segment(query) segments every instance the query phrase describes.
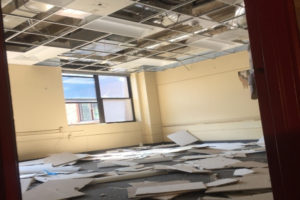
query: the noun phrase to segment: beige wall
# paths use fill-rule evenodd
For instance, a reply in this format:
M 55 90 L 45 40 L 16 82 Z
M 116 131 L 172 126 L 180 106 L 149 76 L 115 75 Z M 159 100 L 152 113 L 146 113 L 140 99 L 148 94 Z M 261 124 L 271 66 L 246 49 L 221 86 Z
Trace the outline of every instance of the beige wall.
M 165 136 L 173 131 L 182 130 L 188 130 L 202 140 L 228 140 L 251 139 L 256 139 L 260 137 L 262 133 L 261 129 L 260 118 L 257 100 L 250 100 L 250 90 L 244 88 L 238 77 L 237 72 L 249 68 L 249 62 L 248 53 L 245 51 L 209 60 L 156 73 L 158 91 L 163 132 Z
M 81 152 L 127 146 L 136 145 L 142 142 L 141 135 L 142 129 L 142 125 L 141 121 L 130 123 L 102 124 L 93 124 L 68 126 L 66 118 L 65 108 L 60 68 L 50 67 L 25 66 L 9 65 L 11 87 L 17 140 L 18 153 L 21 160 L 41 157 L 46 156 L 52 153 L 65 151 L 74 152 Z M 139 100 L 134 99 L 135 103 Z
M 143 126 L 142 139 L 143 137 L 143 143 L 155 143 L 162 142 L 163 138 L 161 126 L 161 119 L 160 108 L 158 98 L 158 94 L 156 82 L 156 78 L 155 73 L 149 72 L 142 72 L 135 75 L 138 82 L 139 92 L 140 105 L 141 115 L 141 119 Z

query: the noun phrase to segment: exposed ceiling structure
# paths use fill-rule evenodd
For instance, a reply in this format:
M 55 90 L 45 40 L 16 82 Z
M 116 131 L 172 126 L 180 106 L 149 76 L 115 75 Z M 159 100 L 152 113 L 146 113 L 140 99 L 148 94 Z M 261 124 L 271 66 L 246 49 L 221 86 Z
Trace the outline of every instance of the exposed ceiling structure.
M 7 0 L 2 2 L 4 24 L 8 59 L 9 63 L 45 66 L 59 66 L 68 71 L 117 72 L 132 72 L 149 69 L 151 65 L 151 71 L 167 69 L 163 66 L 177 66 L 176 63 L 185 63 L 196 58 L 210 58 L 222 52 L 230 53 L 233 49 L 237 49 L 248 44 L 248 33 L 243 0 L 117 0 Z

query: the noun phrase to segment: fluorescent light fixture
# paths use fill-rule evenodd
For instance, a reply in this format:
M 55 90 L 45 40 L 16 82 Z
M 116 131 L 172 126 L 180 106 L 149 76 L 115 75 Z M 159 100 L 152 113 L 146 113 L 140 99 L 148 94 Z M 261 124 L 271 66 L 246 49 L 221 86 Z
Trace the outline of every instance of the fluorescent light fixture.
M 204 28 L 206 29 L 199 30 L 194 32 L 194 34 L 196 34 L 204 32 L 208 30 L 208 28 Z
M 161 44 L 162 43 L 157 43 L 159 44 L 156 44 L 145 47 L 147 49 L 153 49 L 160 46 Z
M 59 11 L 55 14 L 58 15 L 68 17 L 80 19 L 84 19 L 84 18 L 89 16 L 90 15 L 92 14 L 85 12 L 77 10 L 71 9 L 63 9 Z
M 144 37 L 158 32 L 163 30 L 162 28 L 150 26 L 148 25 L 136 23 L 111 17 L 103 17 L 105 18 L 98 19 L 84 26 L 85 27 L 89 29 L 106 32 L 107 33 L 117 34 L 119 35 L 137 38 Z
M 174 42 L 182 40 L 192 36 L 192 34 L 185 34 L 187 35 L 183 35 L 169 40 L 169 42 Z
M 25 9 L 30 9 L 42 12 L 46 12 L 53 8 L 54 6 L 52 5 L 38 2 L 34 2 L 30 1 L 25 4 L 26 5 Z

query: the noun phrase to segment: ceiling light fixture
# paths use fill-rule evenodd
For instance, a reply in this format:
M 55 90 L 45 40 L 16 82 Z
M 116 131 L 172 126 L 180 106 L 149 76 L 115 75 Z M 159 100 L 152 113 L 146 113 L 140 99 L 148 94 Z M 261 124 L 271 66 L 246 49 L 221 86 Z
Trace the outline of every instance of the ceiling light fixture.
M 156 44 L 145 47 L 147 49 L 153 49 L 161 45 L 159 42 L 158 44 Z
M 85 12 L 77 10 L 71 9 L 63 9 L 59 11 L 55 14 L 58 15 L 68 17 L 74 18 L 83 19 L 88 16 L 92 14 Z
M 194 32 L 194 34 L 202 33 L 209 30 L 206 28 L 205 29 L 199 30 Z
M 185 34 L 187 35 L 183 35 L 169 40 L 169 42 L 174 42 L 185 39 L 192 36 L 192 34 Z

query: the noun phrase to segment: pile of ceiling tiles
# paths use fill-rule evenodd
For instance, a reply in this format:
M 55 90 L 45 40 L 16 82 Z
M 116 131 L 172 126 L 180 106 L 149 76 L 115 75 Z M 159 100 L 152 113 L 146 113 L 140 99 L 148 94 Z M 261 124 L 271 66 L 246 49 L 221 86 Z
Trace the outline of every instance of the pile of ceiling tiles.
M 66 199 L 85 195 L 84 190 L 85 185 L 97 185 L 101 188 L 101 184 L 122 181 L 128 181 L 129 186 L 127 189 L 129 199 L 140 199 L 144 198 L 157 199 L 173 199 L 180 196 L 196 192 L 199 200 L 223 200 L 227 199 L 236 200 L 242 199 L 247 200 L 272 200 L 271 186 L 267 163 L 252 161 L 240 160 L 251 154 L 260 153 L 265 151 L 264 142 L 261 140 L 251 143 L 209 143 L 199 144 L 197 138 L 185 131 L 182 131 L 169 135 L 169 139 L 177 143 L 152 146 L 144 146 L 112 150 L 97 154 L 82 154 L 62 153 L 54 154 L 42 159 L 22 162 L 19 165 L 20 175 L 22 187 L 23 199 L 28 200 L 42 199 L 47 200 Z M 177 180 L 159 181 L 147 181 L 147 177 L 162 176 L 176 174 Z M 232 177 L 221 177 L 219 174 L 220 170 L 233 170 Z M 187 176 L 179 176 L 179 174 L 193 174 L 194 179 L 192 181 L 187 178 L 182 178 Z M 79 163 L 90 163 L 89 167 Z M 208 182 L 202 175 L 209 176 Z M 95 164 L 95 169 L 89 169 Z

